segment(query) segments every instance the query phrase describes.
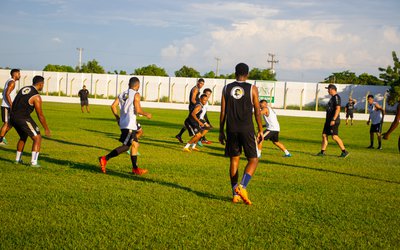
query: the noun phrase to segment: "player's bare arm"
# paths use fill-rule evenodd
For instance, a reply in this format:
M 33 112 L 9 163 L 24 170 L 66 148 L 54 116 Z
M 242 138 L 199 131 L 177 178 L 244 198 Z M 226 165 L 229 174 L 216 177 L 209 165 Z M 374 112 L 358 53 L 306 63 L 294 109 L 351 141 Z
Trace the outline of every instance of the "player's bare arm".
M 11 81 L 8 83 L 8 87 L 5 93 L 5 97 L 7 100 L 7 101 L 10 105 L 10 109 L 12 109 L 12 100 L 10 95 L 13 90 L 14 90 L 15 86 L 15 81 Z
M 44 115 L 42 109 L 42 100 L 40 95 L 35 95 L 37 96 L 33 96 L 29 102 L 31 105 L 32 103 L 35 108 L 35 110 L 37 114 L 39 120 L 45 130 L 45 135 L 49 137 L 51 136 L 51 132 L 48 126 Z
M 197 96 L 199 91 L 198 90 L 197 88 L 195 89 L 194 90 L 191 97 L 191 102 L 192 104 L 196 104 L 196 96 Z
M 334 126 L 335 124 L 335 122 L 338 117 L 340 113 L 340 107 L 341 106 L 337 105 L 335 111 L 335 113 L 333 117 L 331 122 L 330 123 L 331 126 Z
M 153 118 L 151 117 L 153 116 L 149 113 L 143 111 L 140 104 L 140 94 L 138 93 L 136 93 L 134 99 L 134 103 L 135 109 L 137 113 L 138 114 L 142 115 L 148 118 L 149 119 Z
M 118 113 L 119 100 L 118 97 L 117 97 L 112 104 L 111 107 L 112 112 L 116 119 L 119 125 L 119 123 L 120 117 Z
M 263 140 L 263 130 L 260 109 L 259 99 L 258 88 L 254 86 L 253 85 L 252 92 L 252 97 L 253 101 L 254 113 L 255 119 L 257 123 L 258 131 L 257 137 L 258 143 L 262 142 Z
M 224 129 L 226 117 L 225 108 L 226 104 L 225 97 L 225 90 L 224 88 L 221 99 L 221 104 L 220 121 L 220 125 L 219 142 L 223 145 L 225 145 L 226 139 L 225 132 L 224 134 Z
M 397 107 L 397 110 L 394 121 L 392 123 L 389 129 L 386 133 L 383 134 L 383 139 L 388 140 L 391 133 L 398 127 L 400 120 L 400 102 Z

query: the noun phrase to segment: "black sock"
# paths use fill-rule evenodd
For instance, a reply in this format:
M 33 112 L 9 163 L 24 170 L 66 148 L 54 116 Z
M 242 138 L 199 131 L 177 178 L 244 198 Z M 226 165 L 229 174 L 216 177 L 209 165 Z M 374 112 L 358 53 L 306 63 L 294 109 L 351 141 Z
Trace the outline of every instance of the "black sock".
M 132 156 L 131 154 L 131 158 L 132 166 L 135 170 L 136 169 L 138 168 L 137 163 L 137 156 L 136 155 Z
M 378 146 L 380 149 L 381 145 L 381 141 L 378 142 Z
M 105 156 L 107 161 L 110 159 L 119 155 L 117 150 L 115 149 L 113 150 L 109 153 L 109 154 Z
M 321 150 L 321 153 L 324 154 L 325 152 L 325 150 Z
M 0 137 L 0 142 L 2 142 L 4 137 Z
M 344 149 L 341 151 L 344 153 L 347 151 Z
M 177 136 L 181 137 L 186 130 L 185 126 L 184 128 L 183 126 L 182 128 L 178 134 Z

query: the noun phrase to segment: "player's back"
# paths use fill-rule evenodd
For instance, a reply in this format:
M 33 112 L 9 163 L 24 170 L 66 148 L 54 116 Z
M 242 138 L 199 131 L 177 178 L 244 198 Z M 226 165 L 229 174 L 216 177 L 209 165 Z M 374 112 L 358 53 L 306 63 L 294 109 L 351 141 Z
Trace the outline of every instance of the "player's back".
M 120 128 L 123 129 L 130 129 L 135 130 L 137 129 L 136 120 L 136 114 L 134 106 L 134 98 L 137 92 L 137 91 L 130 89 L 127 90 L 123 92 L 118 96 L 120 108 Z
M 40 94 L 34 86 L 26 86 L 21 89 L 16 96 L 13 102 L 12 110 L 11 115 L 12 117 L 17 119 L 30 117 L 30 115 L 33 111 L 34 110 L 34 106 L 29 103 L 29 100 L 33 97 Z
M 272 108 L 268 107 L 267 107 L 269 115 L 268 116 L 264 115 L 263 116 L 264 119 L 266 123 L 266 129 L 270 131 L 280 131 L 280 126 L 278 121 L 277 116 L 275 112 Z

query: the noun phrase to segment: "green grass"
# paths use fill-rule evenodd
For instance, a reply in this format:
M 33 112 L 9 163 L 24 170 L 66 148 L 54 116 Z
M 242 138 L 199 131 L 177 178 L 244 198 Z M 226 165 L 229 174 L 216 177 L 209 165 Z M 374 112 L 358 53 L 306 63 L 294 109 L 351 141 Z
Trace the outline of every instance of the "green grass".
M 262 159 L 248 189 L 253 206 L 232 203 L 228 171 L 229 159 L 223 157 L 223 146 L 216 143 L 218 136 L 217 130 L 211 131 L 207 137 L 215 143 L 204 147 L 201 152 L 183 153 L 174 136 L 179 130 L 187 112 L 168 110 L 147 110 L 153 113 L 153 120 L 139 118 L 144 130 L 144 136 L 141 140 L 139 166 L 149 169 L 149 174 L 142 177 L 132 176 L 129 156 L 124 154 L 109 161 L 107 175 L 100 173 L 97 158 L 118 146 L 119 130 L 108 107 L 91 105 L 92 114 L 81 114 L 79 105 L 44 103 L 44 111 L 53 135 L 43 140 L 39 161 L 43 167 L 39 169 L 14 164 L 17 134 L 13 129 L 7 136 L 10 146 L 0 148 L 0 249 L 43 248 L 103 248 L 145 248 L 238 249 L 251 248 L 256 249 L 321 248 L 398 249 L 400 245 L 400 167 L 397 145 L 398 129 L 389 140 L 384 142 L 382 151 L 364 149 L 369 143 L 369 128 L 364 121 L 356 121 L 354 126 L 340 126 L 340 134 L 351 155 L 345 159 L 339 158 L 340 150 L 330 140 L 326 157 L 315 157 L 320 148 L 320 139 L 323 126 L 323 119 L 279 117 L 282 130 L 280 139 L 293 154 L 293 158 L 283 158 L 282 153 L 269 142 L 265 142 Z M 30 140 L 25 150 L 24 161 L 30 161 Z M 209 113 L 213 125 L 218 125 L 218 113 Z M 245 163 L 243 158 L 240 168 L 241 174 Z

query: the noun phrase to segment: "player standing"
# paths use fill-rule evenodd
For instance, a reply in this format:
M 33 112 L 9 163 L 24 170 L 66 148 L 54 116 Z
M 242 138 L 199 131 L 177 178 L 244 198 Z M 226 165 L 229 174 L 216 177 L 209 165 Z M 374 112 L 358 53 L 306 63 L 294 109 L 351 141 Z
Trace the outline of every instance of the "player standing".
M 132 173 L 134 174 L 141 175 L 146 174 L 148 170 L 139 168 L 137 165 L 137 156 L 139 144 L 138 142 L 137 133 L 138 128 L 136 118 L 138 114 L 145 116 L 149 119 L 153 116 L 152 115 L 143 111 L 140 104 L 140 95 L 138 91 L 141 83 L 137 77 L 132 77 L 129 81 L 129 89 L 120 94 L 114 101 L 111 107 L 111 109 L 121 129 L 121 135 L 119 141 L 123 144 L 116 148 L 106 155 L 99 157 L 99 161 L 102 172 L 106 174 L 106 167 L 107 161 L 129 150 L 131 151 Z M 120 115 L 119 117 L 117 107 L 120 106 Z
M 240 197 L 248 205 L 253 204 L 248 197 L 247 187 L 252 176 L 253 176 L 258 164 L 257 143 L 263 140 L 262 122 L 261 120 L 258 91 L 255 86 L 246 82 L 249 72 L 249 66 L 243 63 L 239 63 L 235 68 L 236 81 L 225 86 L 222 93 L 221 102 L 220 129 L 219 140 L 221 144 L 225 145 L 225 155 L 230 157 L 230 177 L 233 195 L 232 201 L 235 203 L 240 202 Z M 247 164 L 240 184 L 238 184 L 238 169 L 240 157 L 243 148 L 247 160 Z M 257 138 L 255 134 L 252 116 L 253 112 L 257 123 L 258 131 Z M 224 131 L 225 121 L 226 123 L 226 128 L 227 138 Z
M 292 156 L 288 150 L 285 147 L 279 140 L 280 125 L 279 124 L 276 113 L 275 112 L 271 107 L 268 107 L 268 104 L 266 100 L 261 100 L 260 102 L 261 112 L 266 124 L 266 129 L 263 133 L 264 141 L 267 140 L 271 140 L 275 146 L 276 146 L 284 152 L 284 157 L 290 157 Z M 258 144 L 259 156 L 260 158 L 261 156 L 261 152 L 263 143 L 262 142 Z
M 195 106 L 193 110 L 189 114 L 189 115 L 185 121 L 185 125 L 188 131 L 190 136 L 192 136 L 192 137 L 183 150 L 185 152 L 191 152 L 189 148 L 192 144 L 192 150 L 195 151 L 199 151 L 196 147 L 197 142 L 208 132 L 207 127 L 209 127 L 208 123 L 203 123 L 200 119 L 200 115 L 202 114 L 204 106 L 207 102 L 208 101 L 208 97 L 206 94 L 202 94 L 200 98 L 200 103 Z
M 346 119 L 346 125 L 348 125 L 348 119 L 350 116 L 351 121 L 351 125 L 353 125 L 354 109 L 354 108 L 356 101 L 355 99 L 349 98 L 349 102 L 347 103 L 345 107 Z
M 190 113 L 200 101 L 200 91 L 202 87 L 203 87 L 205 82 L 204 79 L 200 78 L 201 79 L 198 79 L 196 86 L 193 87 L 190 92 L 189 97 L 189 105 L 188 107 Z M 177 138 L 180 143 L 183 143 L 182 136 L 186 129 L 186 126 L 183 126 L 179 133 L 174 137 Z
M 30 115 L 35 109 L 39 120 L 45 130 L 45 135 L 50 137 L 51 133 L 47 125 L 46 120 L 42 111 L 42 100 L 39 91 L 43 90 L 44 82 L 44 78 L 41 76 L 35 76 L 33 79 L 33 85 L 24 87 L 19 91 L 14 100 L 12 106 L 11 119 L 11 123 L 19 134 L 20 138 L 17 144 L 16 163 L 22 163 L 22 154 L 28 135 L 33 141 L 32 149 L 31 166 L 36 167 L 40 167 L 38 160 L 41 144 L 41 136 L 39 128 L 31 117 Z
M 378 103 L 374 102 L 374 96 L 372 95 L 368 95 L 368 106 L 369 118 L 367 122 L 368 126 L 371 122 L 370 133 L 370 145 L 366 148 L 372 149 L 374 148 L 373 143 L 374 145 L 374 134 L 378 135 L 377 136 L 378 142 L 378 147 L 377 149 L 381 150 L 382 148 L 381 143 L 382 137 L 381 137 L 383 121 L 384 114 L 384 110 L 382 108 Z
M 333 84 L 329 84 L 326 88 L 331 98 L 328 103 L 326 109 L 326 118 L 322 135 L 321 151 L 316 155 L 321 156 L 325 156 L 325 151 L 327 147 L 328 143 L 328 135 L 332 135 L 332 139 L 337 143 L 342 152 L 340 156 L 344 158 L 348 156 L 350 152 L 346 151 L 344 144 L 338 134 L 340 122 L 340 117 L 341 99 L 337 92 L 337 87 Z
M 84 107 L 86 107 L 86 108 L 87 113 L 90 113 L 89 108 L 89 102 L 88 100 L 89 92 L 84 84 L 83 87 L 78 93 L 79 98 L 80 96 L 81 108 L 82 113 L 84 113 Z
M 202 111 L 199 118 L 202 123 L 209 125 L 206 127 L 211 128 L 212 128 L 212 126 L 208 118 L 207 113 L 207 112 L 209 108 L 209 103 L 207 100 L 206 104 L 203 105 Z M 198 141 L 198 145 L 201 146 L 204 144 L 211 144 L 212 142 L 207 140 L 205 136 L 205 135 Z M 203 94 L 206 94 L 208 98 L 207 97 L 208 101 L 212 93 L 212 90 L 208 88 L 207 88 L 203 90 Z
M 3 92 L 3 98 L 1 106 L 2 120 L 3 124 L 0 131 L 0 145 L 6 145 L 7 143 L 6 139 L 4 138 L 7 133 L 12 127 L 9 122 L 10 118 L 10 112 L 12 109 L 12 104 L 14 99 L 16 95 L 16 83 L 20 78 L 20 70 L 18 69 L 12 69 L 10 72 L 11 78 L 6 81 Z
M 383 139 L 388 140 L 390 135 L 398 126 L 400 122 L 400 102 L 398 102 L 397 107 L 395 118 L 391 125 L 389 129 L 386 133 L 383 134 Z M 400 152 L 400 134 L 398 140 L 398 144 L 399 154 Z

